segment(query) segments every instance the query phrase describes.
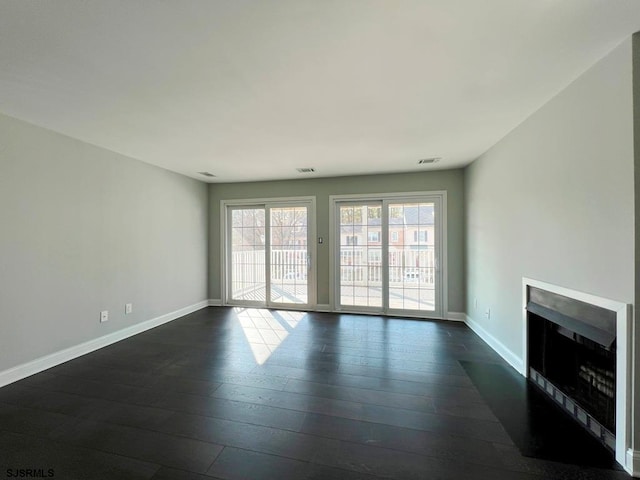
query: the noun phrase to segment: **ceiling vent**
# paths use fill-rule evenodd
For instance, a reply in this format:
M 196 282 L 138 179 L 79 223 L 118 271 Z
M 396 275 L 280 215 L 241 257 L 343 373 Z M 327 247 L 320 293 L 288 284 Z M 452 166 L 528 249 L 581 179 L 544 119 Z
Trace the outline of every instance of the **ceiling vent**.
M 207 171 L 203 172 L 198 172 L 199 174 L 204 176 L 207 177 L 215 177 L 215 175 L 209 172 L 205 172 Z
M 418 159 L 418 164 L 431 164 L 436 163 L 441 160 L 441 157 L 433 157 L 431 158 L 427 158 L 419 160 Z
M 297 168 L 296 170 L 300 173 L 312 173 L 316 171 L 315 168 L 309 167 L 306 167 L 302 168 Z

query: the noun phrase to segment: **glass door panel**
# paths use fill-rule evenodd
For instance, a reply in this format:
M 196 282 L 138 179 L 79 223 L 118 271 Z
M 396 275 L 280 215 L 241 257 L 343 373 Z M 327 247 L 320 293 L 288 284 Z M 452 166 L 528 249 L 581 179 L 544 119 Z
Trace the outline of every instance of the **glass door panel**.
M 382 203 L 368 203 L 366 204 L 348 204 L 340 205 L 338 210 L 340 235 L 339 246 L 339 301 L 342 306 L 349 306 L 370 308 L 380 310 L 383 306 L 382 287 L 383 283 L 382 266 Z
M 288 206 L 286 207 L 273 207 L 269 208 L 270 214 L 270 298 L 271 303 L 298 304 L 308 304 L 308 270 L 309 266 L 308 245 L 308 208 L 304 206 Z
M 436 300 L 435 213 L 435 204 L 430 202 L 418 203 L 388 203 L 388 270 L 389 274 L 388 307 L 392 310 L 416 310 L 430 312 L 436 311 Z
M 266 298 L 265 236 L 265 207 L 259 208 L 232 208 L 230 222 L 231 220 L 230 272 L 230 299 L 252 302 L 264 302 Z

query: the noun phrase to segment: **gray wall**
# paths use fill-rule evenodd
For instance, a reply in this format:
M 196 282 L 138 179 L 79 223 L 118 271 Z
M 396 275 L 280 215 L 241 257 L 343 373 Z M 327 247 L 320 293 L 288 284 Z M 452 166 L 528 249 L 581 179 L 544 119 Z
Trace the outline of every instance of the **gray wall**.
M 522 357 L 522 277 L 527 277 L 626 303 L 634 303 L 635 256 L 632 60 L 631 42 L 629 38 L 555 97 L 466 169 L 467 289 L 467 314 L 518 357 Z M 483 313 L 486 307 L 491 307 L 491 319 L 485 319 Z M 473 308 L 476 297 L 479 305 Z
M 634 154 L 635 222 L 636 227 L 635 238 L 635 259 L 634 263 L 635 273 L 635 305 L 638 305 L 640 301 L 640 33 L 635 33 L 632 38 L 632 58 L 633 80 L 633 118 L 634 140 Z M 633 356 L 635 373 L 633 398 L 635 404 L 640 397 L 640 337 L 635 329 L 634 333 Z M 640 444 L 640 411 L 636 411 L 636 416 L 634 419 L 635 430 L 634 441 L 634 449 L 638 451 Z M 635 319 L 639 318 L 636 312 Z
M 206 299 L 208 206 L 206 184 L 167 171 L 5 116 L 0 115 L 0 371 L 57 351 L 193 304 Z M 100 310 L 110 310 L 110 321 L 99 324 Z M 124 317 L 124 303 L 134 303 L 134 312 Z
M 209 297 L 213 299 L 221 299 L 220 226 L 220 201 L 233 199 L 264 198 L 295 196 L 316 196 L 317 220 L 317 235 L 329 239 L 329 195 L 447 190 L 448 200 L 448 312 L 464 312 L 464 215 L 463 211 L 464 199 L 463 171 L 458 169 L 416 173 L 361 176 L 228 184 L 212 184 L 209 191 L 211 220 L 209 246 L 210 255 L 209 268 Z M 329 245 L 328 241 L 318 247 L 318 304 L 329 304 Z

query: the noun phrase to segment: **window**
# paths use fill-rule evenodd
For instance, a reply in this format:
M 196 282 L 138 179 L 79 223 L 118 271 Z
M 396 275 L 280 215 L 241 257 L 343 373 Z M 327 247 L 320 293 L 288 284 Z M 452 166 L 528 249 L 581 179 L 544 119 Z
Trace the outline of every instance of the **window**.
M 368 241 L 371 242 L 380 242 L 380 232 L 368 232 Z
M 398 242 L 399 236 L 397 231 L 393 231 L 392 233 L 391 231 L 390 238 L 391 242 L 394 242 L 392 243 Z
M 354 245 L 352 246 L 358 245 L 358 240 L 357 236 L 347 236 L 346 239 L 346 245 Z
M 426 243 L 428 238 L 428 232 L 424 230 L 420 230 L 422 231 L 414 231 L 414 242 L 419 242 Z

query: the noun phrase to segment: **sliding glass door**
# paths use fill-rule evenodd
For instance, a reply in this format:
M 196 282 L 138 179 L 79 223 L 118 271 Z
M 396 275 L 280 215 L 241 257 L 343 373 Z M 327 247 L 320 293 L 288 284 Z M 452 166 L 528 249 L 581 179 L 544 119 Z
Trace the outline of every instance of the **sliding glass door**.
M 387 197 L 358 199 L 333 197 L 333 205 L 336 224 L 335 246 L 335 306 L 339 310 L 379 313 L 406 314 L 442 317 L 442 273 L 440 260 L 443 234 L 442 227 L 442 197 L 429 195 L 405 197 L 391 195 Z
M 313 201 L 288 201 L 275 203 L 251 204 L 242 203 L 225 205 L 226 217 L 226 296 L 225 303 L 237 305 L 278 307 L 287 306 L 308 306 L 311 302 L 311 293 L 310 273 L 312 265 L 312 230 L 310 220 L 313 214 Z

